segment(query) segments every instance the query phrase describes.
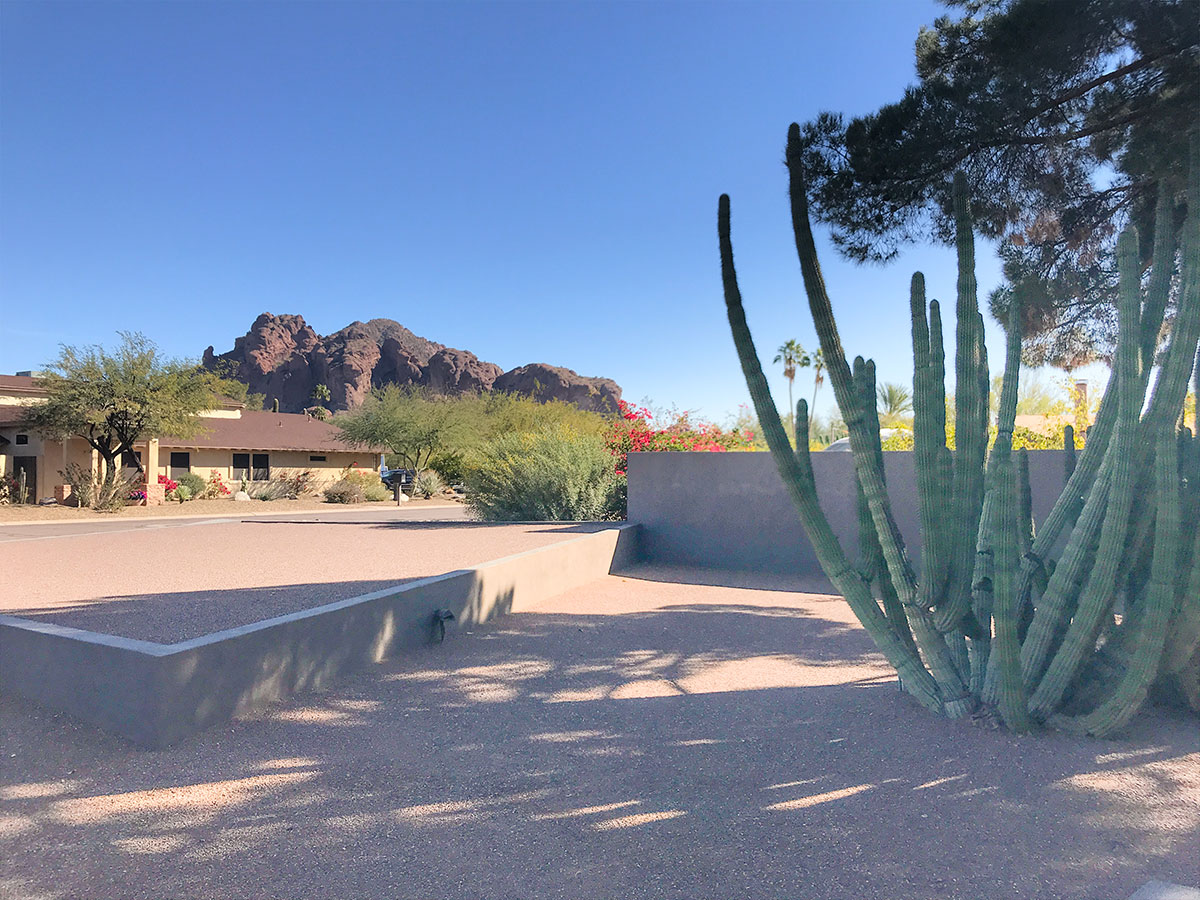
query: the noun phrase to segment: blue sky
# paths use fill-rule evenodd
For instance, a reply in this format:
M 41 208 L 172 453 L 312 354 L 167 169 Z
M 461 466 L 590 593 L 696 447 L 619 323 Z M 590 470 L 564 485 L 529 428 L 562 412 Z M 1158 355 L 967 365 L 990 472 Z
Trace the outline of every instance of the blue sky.
M 539 360 L 618 380 L 628 399 L 698 411 L 720 422 L 748 399 L 724 318 L 715 229 L 717 195 L 732 195 L 735 249 L 751 324 L 764 357 L 790 336 L 815 347 L 789 229 L 782 152 L 787 125 L 829 109 L 857 115 L 896 98 L 915 77 L 912 48 L 918 29 L 943 11 L 936 3 L 914 2 L 299 3 L 36 3 L 6 0 L 0 12 L 0 373 L 36 368 L 56 355 L 58 344 L 112 343 L 118 330 L 141 330 L 171 354 L 198 358 L 208 344 L 224 352 L 260 312 L 300 313 L 321 334 L 372 317 L 392 317 L 426 338 L 469 350 L 505 368 Z M 917 247 L 886 269 L 857 267 L 838 259 L 825 241 L 823 262 L 848 351 L 875 356 L 882 380 L 910 382 L 907 291 L 912 270 L 925 270 L 932 297 L 954 296 L 953 254 L 943 248 Z M 998 282 L 996 259 L 981 246 L 979 276 L 982 295 Z M 988 322 L 992 359 L 1002 360 L 1001 332 Z M 771 382 L 782 407 L 787 385 L 775 366 Z M 811 391 L 810 374 L 800 372 L 797 393 Z

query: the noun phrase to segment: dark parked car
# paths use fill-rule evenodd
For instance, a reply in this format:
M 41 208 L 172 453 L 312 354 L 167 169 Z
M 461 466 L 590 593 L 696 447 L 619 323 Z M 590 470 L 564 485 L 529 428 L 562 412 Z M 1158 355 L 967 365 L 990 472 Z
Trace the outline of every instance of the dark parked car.
M 412 484 L 415 476 L 414 470 L 398 468 L 389 469 L 381 473 L 381 477 L 382 483 L 390 489 L 394 490 L 397 485 L 403 489 Z

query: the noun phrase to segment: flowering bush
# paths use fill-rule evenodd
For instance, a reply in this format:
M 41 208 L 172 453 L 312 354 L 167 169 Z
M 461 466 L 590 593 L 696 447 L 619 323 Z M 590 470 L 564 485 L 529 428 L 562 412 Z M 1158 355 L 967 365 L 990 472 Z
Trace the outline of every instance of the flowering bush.
M 11 475 L 0 475 L 0 505 L 4 505 L 19 502 L 19 484 L 16 478 Z
M 616 472 L 625 474 L 628 452 L 685 451 L 722 452 L 733 450 L 748 450 L 753 448 L 754 434 L 746 429 L 724 430 L 712 423 L 703 421 L 693 422 L 688 412 L 677 415 L 673 421 L 660 428 L 654 427 L 652 412 L 621 400 L 619 404 L 619 416 L 606 438 L 605 446 L 616 459 Z
M 147 494 L 145 490 L 134 490 L 128 493 L 128 500 L 136 502 L 146 501 L 147 497 Z
M 158 475 L 158 484 L 163 485 L 165 492 L 169 494 L 176 491 L 178 487 L 178 483 L 175 481 L 164 475 Z
M 208 480 L 200 496 L 205 499 L 215 499 L 231 495 L 231 489 L 225 484 L 219 470 L 212 469 Z
M 1012 445 L 1013 449 L 1042 450 L 1063 449 L 1064 436 L 1061 432 L 1046 434 L 1017 425 L 1013 432 Z M 914 449 L 914 435 L 911 429 L 897 429 L 894 433 L 882 440 L 882 450 L 887 451 L 902 451 Z M 955 425 L 951 422 L 946 424 L 947 444 L 950 449 L 955 449 Z M 1076 430 L 1074 437 L 1075 449 L 1083 449 L 1085 442 L 1085 435 Z M 989 427 L 989 447 L 994 443 L 997 433 L 997 428 L 994 424 Z

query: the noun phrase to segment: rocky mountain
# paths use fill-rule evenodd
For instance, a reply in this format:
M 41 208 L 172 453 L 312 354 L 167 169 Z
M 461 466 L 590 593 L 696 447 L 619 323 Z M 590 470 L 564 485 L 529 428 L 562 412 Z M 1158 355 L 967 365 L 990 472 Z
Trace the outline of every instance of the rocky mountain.
M 423 386 L 436 393 L 452 395 L 497 390 L 531 396 L 541 401 L 565 400 L 591 411 L 615 411 L 622 391 L 611 379 L 583 377 L 571 370 L 536 362 L 506 372 L 468 351 L 452 348 L 421 338 L 391 319 L 355 322 L 332 334 L 321 337 L 299 316 L 262 313 L 244 336 L 237 338 L 231 351 L 217 355 L 211 346 L 204 352 L 203 365 L 245 383 L 251 393 L 264 394 L 268 404 L 277 399 L 282 411 L 297 412 L 312 404 L 313 389 L 323 383 L 330 390 L 330 408 L 341 410 L 358 407 L 372 388 L 392 384 Z

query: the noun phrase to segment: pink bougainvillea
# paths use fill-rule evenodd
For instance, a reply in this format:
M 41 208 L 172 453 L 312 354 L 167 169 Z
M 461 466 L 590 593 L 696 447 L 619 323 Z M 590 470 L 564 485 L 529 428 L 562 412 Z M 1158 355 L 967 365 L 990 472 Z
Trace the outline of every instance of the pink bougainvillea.
M 724 430 L 712 423 L 703 421 L 693 422 L 688 411 L 678 415 L 661 429 L 654 427 L 653 414 L 648 410 L 622 400 L 619 404 L 619 415 L 606 438 L 606 446 L 615 458 L 617 473 L 625 474 L 628 452 L 686 451 L 721 452 L 739 449 L 750 449 L 754 435 L 748 431 Z

